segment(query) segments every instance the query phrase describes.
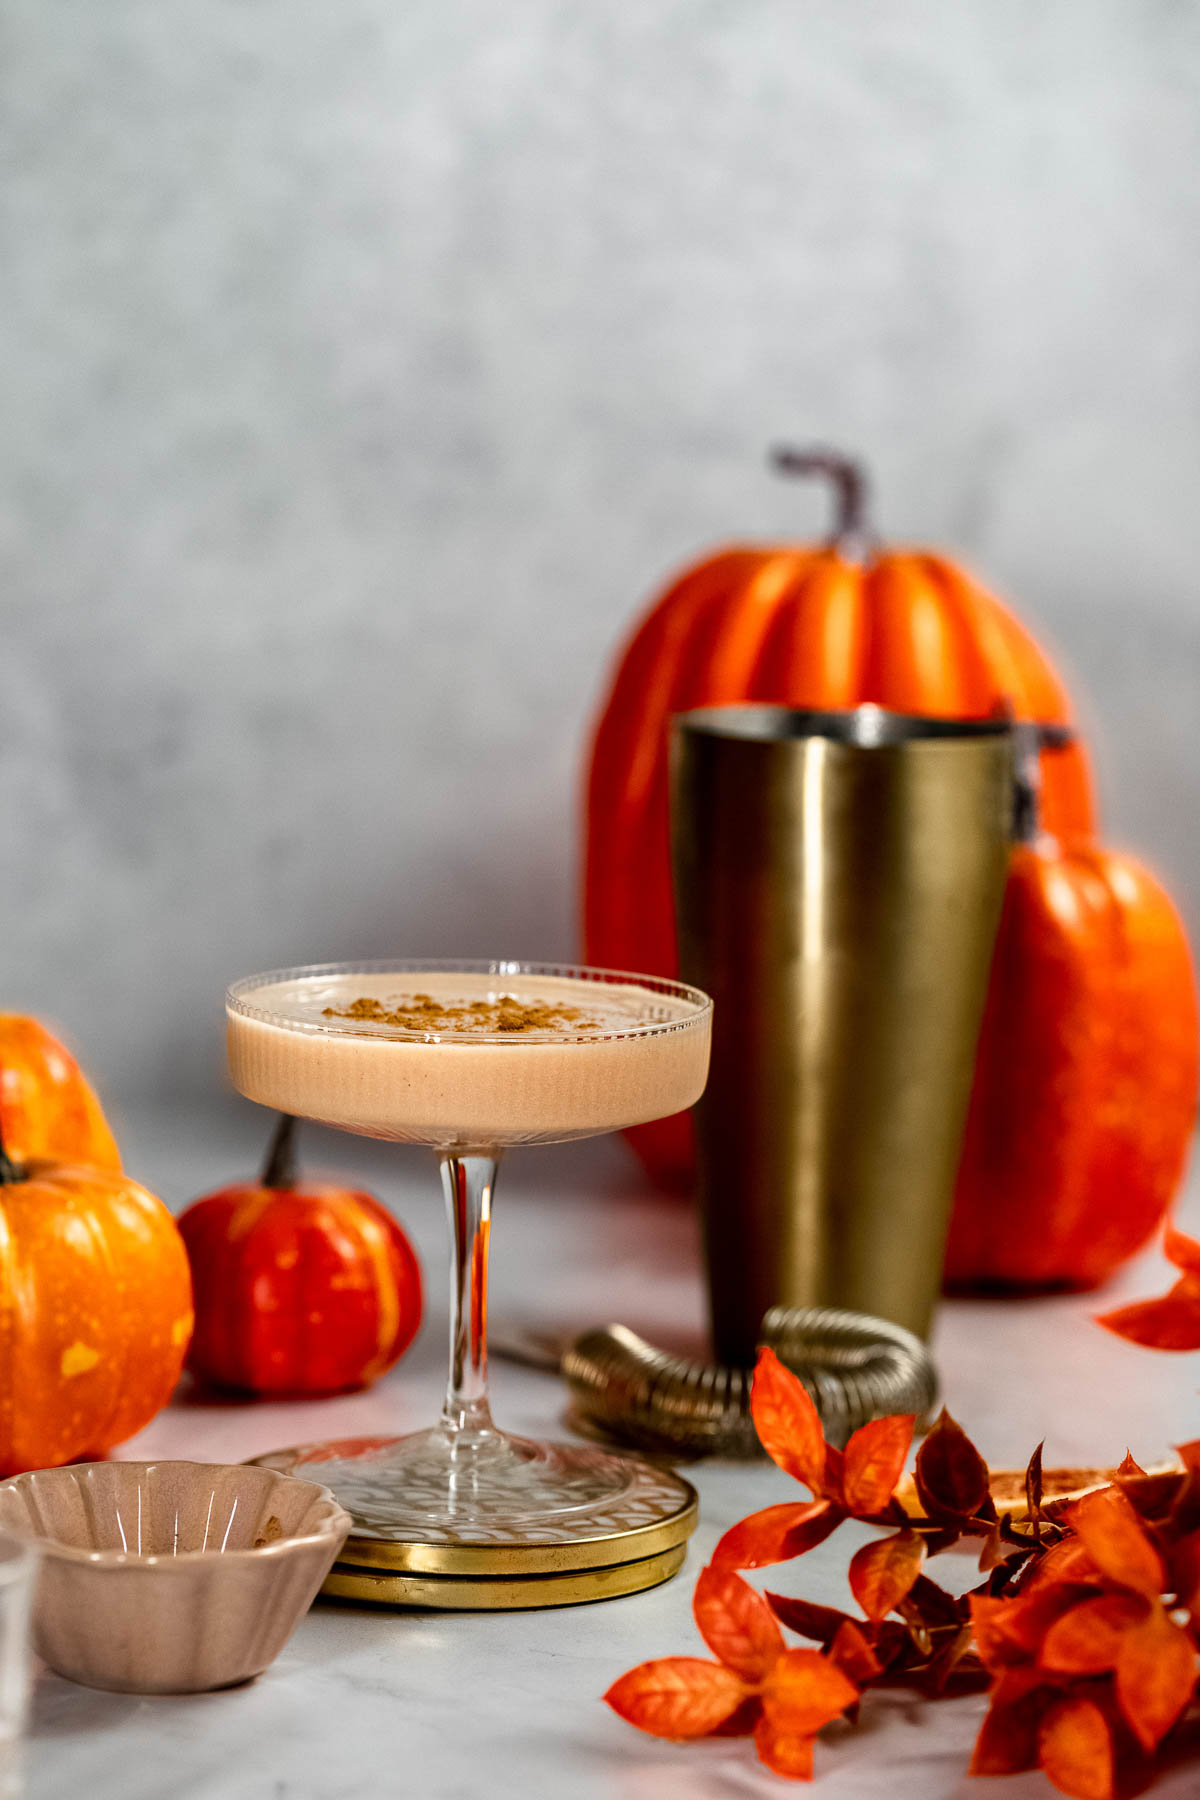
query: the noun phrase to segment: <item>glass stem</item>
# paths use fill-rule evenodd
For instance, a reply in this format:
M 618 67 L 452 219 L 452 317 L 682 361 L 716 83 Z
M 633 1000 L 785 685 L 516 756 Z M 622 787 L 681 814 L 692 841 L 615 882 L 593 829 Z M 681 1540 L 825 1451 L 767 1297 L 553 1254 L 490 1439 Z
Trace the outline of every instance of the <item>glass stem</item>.
M 450 1231 L 452 1260 L 450 1306 L 450 1371 L 441 1420 L 443 1430 L 455 1436 L 488 1434 L 494 1430 L 487 1399 L 487 1287 L 490 1214 L 498 1158 L 484 1155 L 459 1156 L 447 1153 L 439 1158 Z

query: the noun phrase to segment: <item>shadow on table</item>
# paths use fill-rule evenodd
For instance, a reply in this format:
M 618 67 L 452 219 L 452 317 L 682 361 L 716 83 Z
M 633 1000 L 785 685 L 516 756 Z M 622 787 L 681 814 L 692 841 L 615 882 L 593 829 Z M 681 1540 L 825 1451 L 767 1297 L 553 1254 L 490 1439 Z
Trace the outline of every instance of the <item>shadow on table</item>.
M 144 1697 L 95 1689 L 70 1681 L 43 1666 L 38 1673 L 32 1690 L 28 1734 L 31 1741 L 110 1729 L 121 1726 L 136 1712 L 150 1704 Z
M 238 1682 L 223 1688 L 201 1693 L 140 1695 L 95 1688 L 63 1678 L 45 1665 L 39 1665 L 31 1695 L 28 1737 L 31 1742 L 119 1728 L 138 1714 L 163 1716 L 172 1706 L 184 1702 L 190 1709 L 253 1685 L 252 1681 Z

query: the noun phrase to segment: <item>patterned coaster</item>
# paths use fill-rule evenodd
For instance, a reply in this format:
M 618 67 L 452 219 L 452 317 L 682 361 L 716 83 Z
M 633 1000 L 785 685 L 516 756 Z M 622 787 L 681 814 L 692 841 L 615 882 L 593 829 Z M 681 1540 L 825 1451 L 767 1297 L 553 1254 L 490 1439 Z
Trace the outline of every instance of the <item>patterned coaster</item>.
M 672 1471 L 633 1456 L 574 1445 L 544 1446 L 556 1477 L 554 1508 L 529 1503 L 520 1492 L 497 1482 L 457 1521 L 447 1517 L 444 1484 L 426 1494 L 411 1478 L 399 1484 L 390 1460 L 396 1440 L 350 1439 L 277 1451 L 252 1459 L 256 1464 L 326 1484 L 354 1516 L 356 1526 L 341 1555 L 341 1565 L 433 1576 L 514 1578 L 606 1568 L 651 1558 L 682 1545 L 695 1528 L 698 1500 L 693 1486 Z

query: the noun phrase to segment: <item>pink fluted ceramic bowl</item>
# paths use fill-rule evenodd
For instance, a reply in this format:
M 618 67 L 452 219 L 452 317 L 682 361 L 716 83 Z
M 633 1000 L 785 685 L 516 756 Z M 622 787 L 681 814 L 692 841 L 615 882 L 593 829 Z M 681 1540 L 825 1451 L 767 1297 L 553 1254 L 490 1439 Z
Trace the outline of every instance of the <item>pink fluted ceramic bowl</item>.
M 352 1519 L 325 1487 L 256 1467 L 172 1461 L 92 1463 L 31 1472 L 0 1483 L 0 1529 L 38 1541 L 42 1554 L 33 1621 L 34 1647 L 58 1673 L 90 1686 L 124 1692 L 178 1694 L 229 1686 L 257 1676 L 276 1657 L 309 1607 L 348 1534 Z

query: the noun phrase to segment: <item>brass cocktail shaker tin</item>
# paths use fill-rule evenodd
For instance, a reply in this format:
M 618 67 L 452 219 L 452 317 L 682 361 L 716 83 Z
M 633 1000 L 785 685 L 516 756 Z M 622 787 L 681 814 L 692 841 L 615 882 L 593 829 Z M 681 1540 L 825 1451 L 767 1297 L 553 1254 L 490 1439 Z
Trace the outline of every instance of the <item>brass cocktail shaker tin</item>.
M 1014 738 L 1006 722 L 915 719 L 868 706 L 839 714 L 743 705 L 680 714 L 672 730 L 672 845 L 681 974 L 715 998 L 712 1061 L 707 1091 L 696 1110 L 700 1190 L 715 1353 L 725 1362 L 751 1363 L 763 1316 L 772 1306 L 834 1306 L 882 1316 L 926 1337 L 939 1288 L 946 1230 L 1010 848 L 1014 779 Z

